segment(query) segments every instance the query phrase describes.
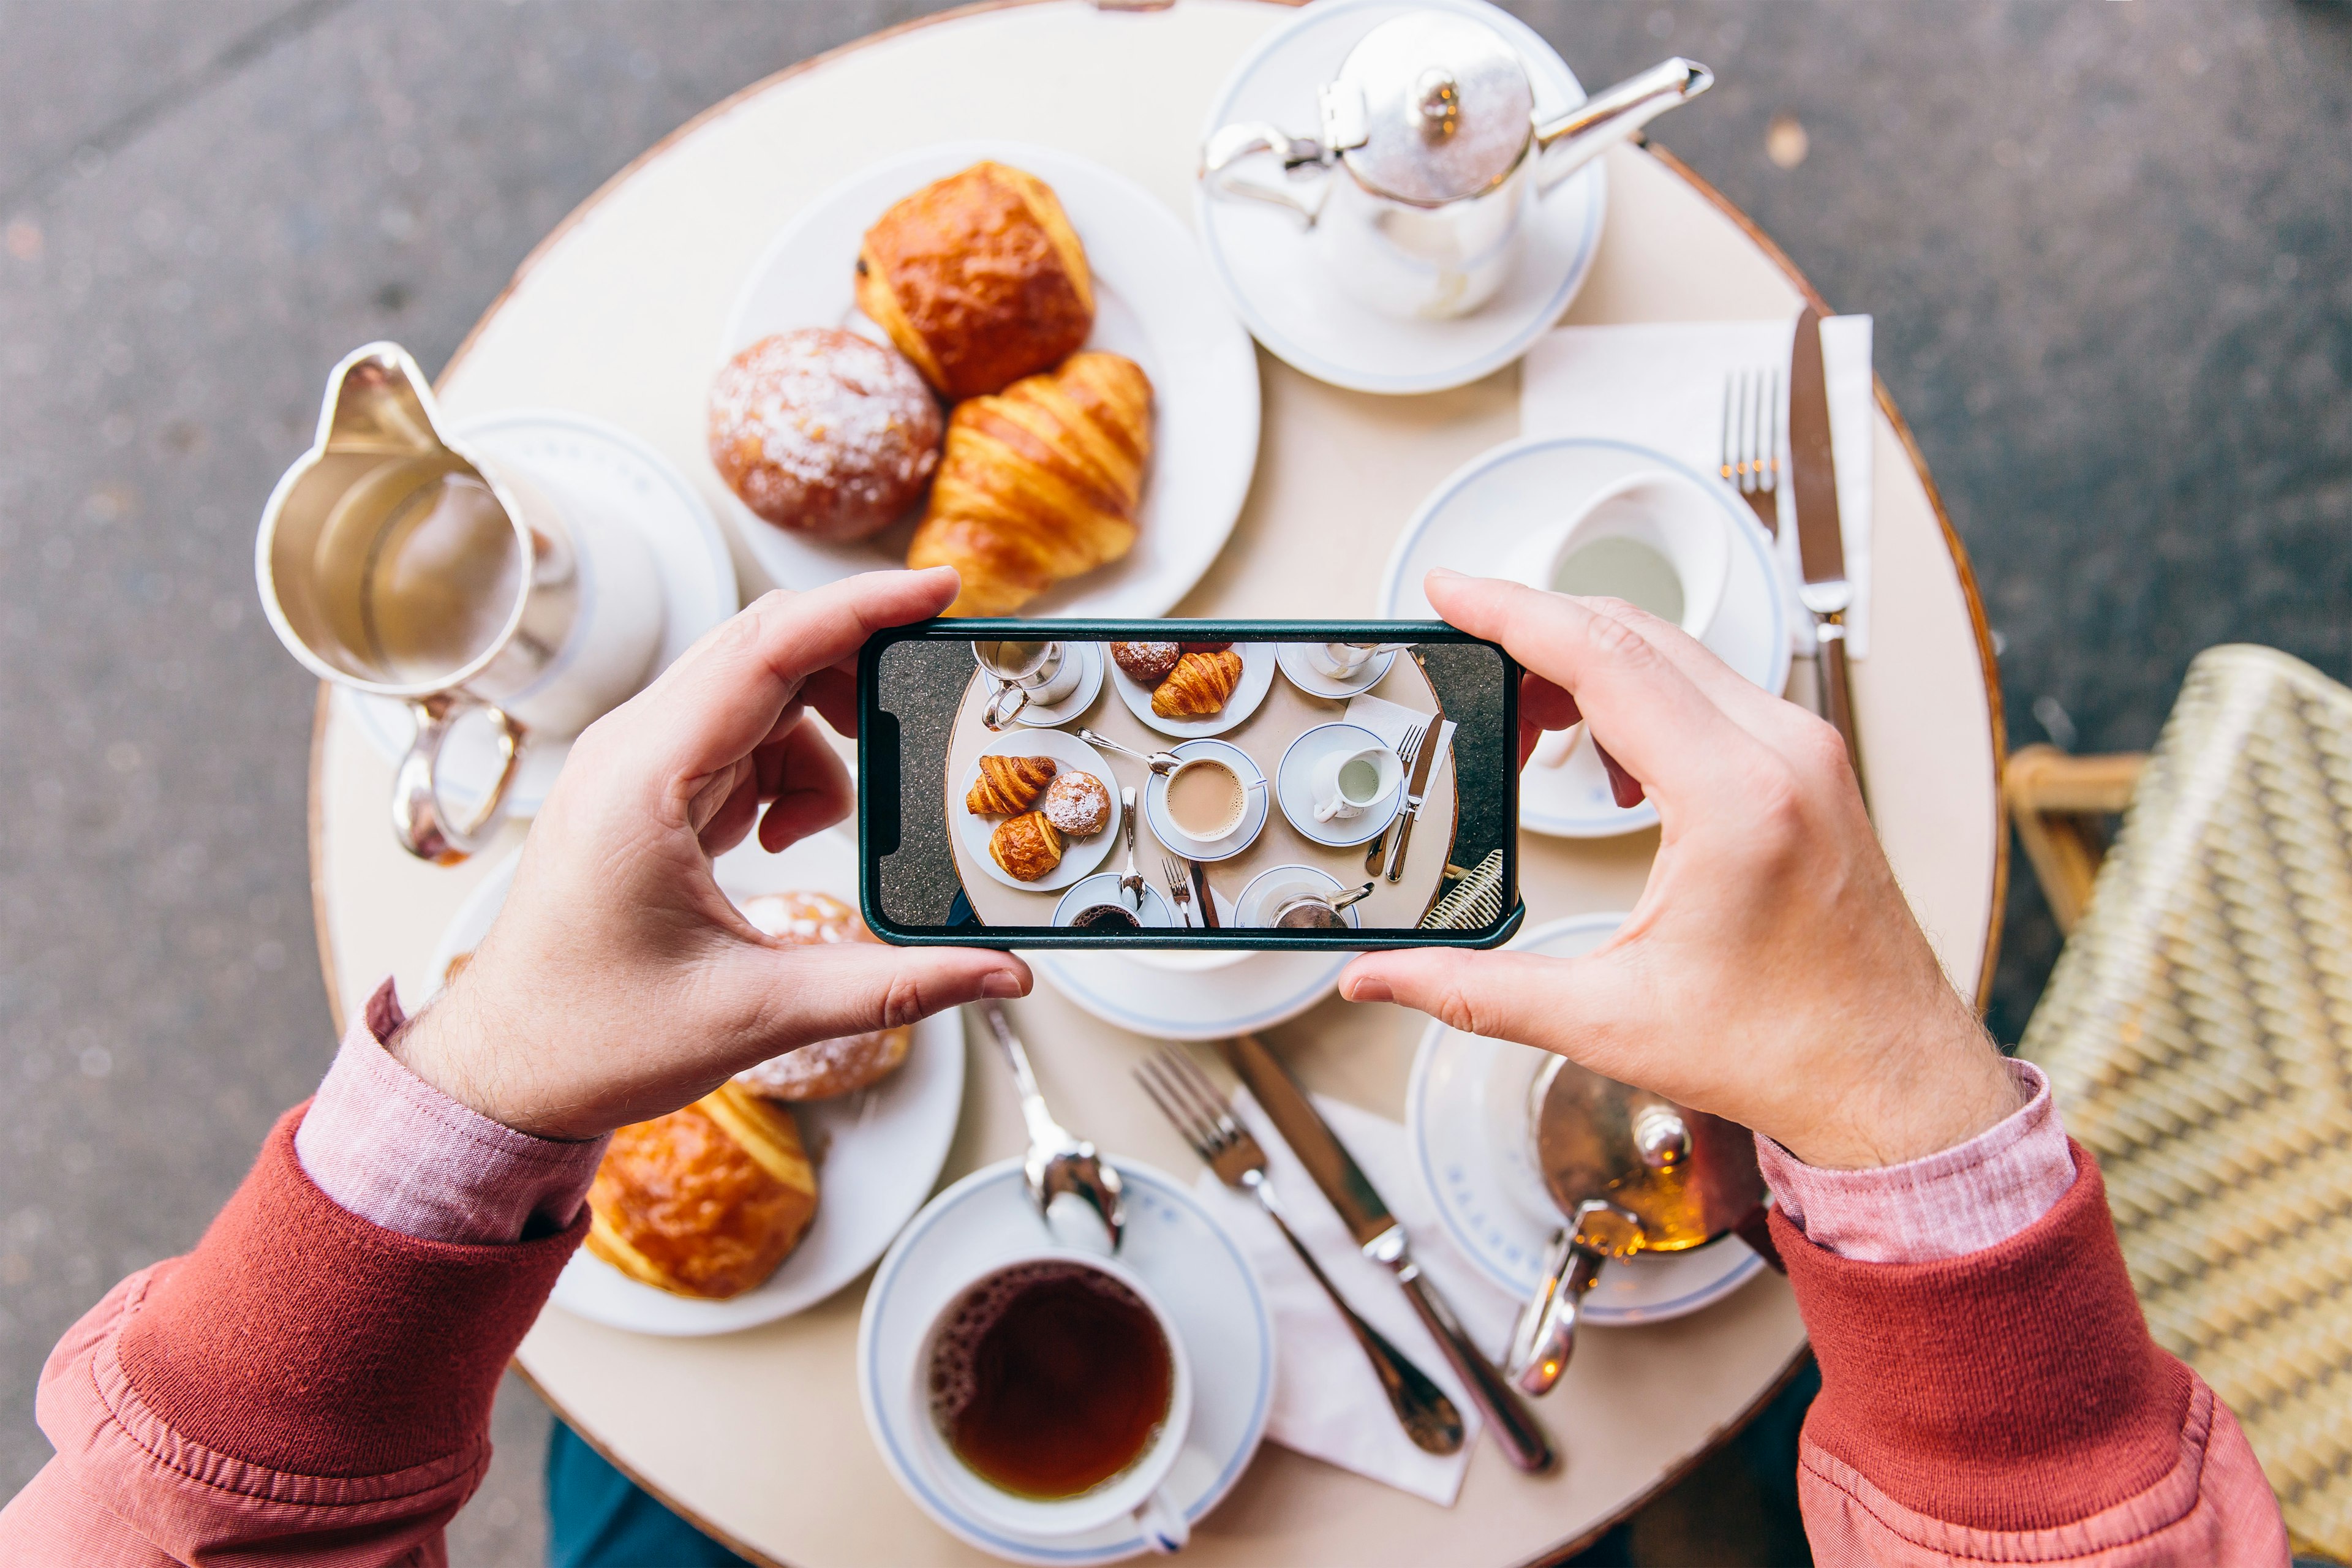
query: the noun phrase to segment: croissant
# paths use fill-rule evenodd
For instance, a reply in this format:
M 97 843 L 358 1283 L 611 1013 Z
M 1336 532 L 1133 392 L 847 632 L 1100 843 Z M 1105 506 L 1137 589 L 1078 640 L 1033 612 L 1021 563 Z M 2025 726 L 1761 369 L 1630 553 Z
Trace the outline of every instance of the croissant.
M 952 400 L 998 393 L 1022 376 L 1048 370 L 1080 347 L 1091 331 L 1095 300 L 1083 247 L 1050 186 L 1029 173 L 983 161 L 918 191 L 893 205 L 865 236 L 856 262 L 856 302 L 934 387 Z
M 791 1114 L 730 1080 L 699 1101 L 654 1121 L 624 1127 L 614 1133 L 590 1187 L 589 1251 L 635 1279 L 677 1294 L 714 1300 L 737 1296 L 763 1283 L 799 1242 L 815 1214 L 818 1184 Z
M 1051 873 L 1059 865 L 1063 852 L 1063 837 L 1042 813 L 1034 811 L 1001 823 L 992 834 L 989 846 L 992 858 L 1007 874 L 1021 881 L 1034 881 Z
M 1174 719 L 1211 715 L 1222 710 L 1238 685 L 1244 667 L 1242 656 L 1228 649 L 1214 653 L 1184 653 L 1165 680 L 1153 691 L 1152 712 L 1163 718 Z
M 1150 451 L 1151 383 L 1138 365 L 1117 354 L 1090 352 L 1074 355 L 1055 373 L 1017 381 L 1003 395 L 974 398 L 957 405 L 950 417 L 943 459 L 908 556 L 909 567 L 952 565 L 962 574 L 962 591 L 947 613 L 951 616 L 1007 615 L 1055 584 L 1121 558 L 1133 543 L 1145 466 Z
M 977 815 L 1012 816 L 1030 809 L 1055 776 L 1057 764 L 1050 757 L 985 754 L 979 759 L 979 774 L 966 795 L 966 810 Z

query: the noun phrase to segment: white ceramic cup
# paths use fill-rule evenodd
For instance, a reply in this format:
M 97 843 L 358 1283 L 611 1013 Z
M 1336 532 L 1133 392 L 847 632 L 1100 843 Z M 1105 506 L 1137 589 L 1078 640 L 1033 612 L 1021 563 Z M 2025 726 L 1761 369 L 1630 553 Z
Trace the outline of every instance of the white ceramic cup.
M 997 1529 L 1031 1537 L 1059 1538 L 1131 1518 L 1155 1552 L 1173 1553 L 1189 1542 L 1189 1526 L 1181 1511 L 1160 1490 L 1184 1443 L 1193 1403 L 1192 1374 L 1182 1339 L 1164 1308 L 1133 1273 L 1112 1260 L 1080 1251 L 1046 1247 L 1002 1259 L 953 1281 L 938 1293 L 934 1309 L 906 1377 L 917 1451 L 930 1478 L 957 1511 Z M 1118 1282 L 1150 1310 L 1166 1342 L 1172 1373 L 1170 1405 L 1159 1430 L 1142 1454 L 1118 1474 L 1077 1496 L 1049 1500 L 1023 1497 L 994 1486 L 959 1459 L 930 1414 L 928 1385 L 937 1339 L 955 1308 L 973 1288 L 1010 1269 L 1045 1262 L 1091 1270 Z
M 1314 818 L 1318 822 L 1356 817 L 1385 799 L 1402 780 L 1402 764 L 1394 751 L 1382 745 L 1342 752 L 1334 748 L 1318 760 L 1310 776 Z M 1360 777 L 1360 770 L 1350 770 L 1349 764 L 1360 762 L 1370 768 L 1373 781 L 1369 790 L 1349 788 L 1350 783 Z
M 1353 679 L 1375 656 L 1381 646 L 1370 644 L 1326 643 L 1310 646 L 1307 656 L 1309 665 L 1322 674 L 1339 680 Z
M 1198 844 L 1208 845 L 1221 841 L 1240 827 L 1249 816 L 1251 790 L 1257 785 L 1242 778 L 1238 771 L 1222 757 L 1193 757 L 1185 760 L 1169 773 L 1165 808 L 1176 827 Z M 1235 781 L 1235 807 L 1223 825 L 1188 823 L 1175 809 L 1174 801 L 1177 787 L 1186 776 L 1197 770 L 1223 773 Z
M 1072 645 L 1054 640 L 1028 646 L 1026 657 L 1013 657 L 1013 650 L 1024 645 L 1003 641 L 976 641 L 971 645 L 975 660 L 982 671 L 1000 684 L 982 713 L 984 725 L 992 730 L 1000 730 L 1030 706 L 1049 707 L 1072 694 L 1083 678 L 1084 664 Z

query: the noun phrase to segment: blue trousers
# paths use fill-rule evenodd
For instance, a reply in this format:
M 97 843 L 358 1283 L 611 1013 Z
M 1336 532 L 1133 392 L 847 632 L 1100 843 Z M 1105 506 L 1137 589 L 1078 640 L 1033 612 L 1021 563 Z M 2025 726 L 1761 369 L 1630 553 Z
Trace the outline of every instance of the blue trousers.
M 553 1427 L 545 1465 L 550 1568 L 751 1568 L 749 1564 L 639 1489 L 560 1420 Z

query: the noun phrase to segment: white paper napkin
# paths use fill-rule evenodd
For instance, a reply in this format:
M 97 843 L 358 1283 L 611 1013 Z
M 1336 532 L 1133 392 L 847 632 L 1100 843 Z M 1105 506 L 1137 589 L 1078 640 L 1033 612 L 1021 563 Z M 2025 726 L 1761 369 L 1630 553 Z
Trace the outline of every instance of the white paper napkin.
M 1205 1172 L 1195 1193 L 1243 1249 L 1265 1289 L 1277 1342 L 1276 1375 L 1267 1436 L 1293 1449 L 1449 1507 L 1454 1500 L 1481 1426 L 1477 1412 L 1390 1271 L 1362 1257 L 1337 1215 L 1244 1089 L 1234 1095 L 1234 1110 L 1266 1150 L 1270 1180 L 1287 1222 L 1358 1313 L 1446 1391 L 1464 1417 L 1467 1436 L 1461 1451 L 1444 1458 L 1414 1447 L 1399 1424 L 1352 1332 L 1252 1196 L 1227 1188 Z M 1445 1237 L 1418 1174 L 1403 1126 L 1339 1101 L 1316 1095 L 1316 1104 L 1406 1230 L 1414 1257 L 1490 1358 L 1501 1355 L 1518 1304 L 1485 1280 Z
M 1712 475 L 1719 468 L 1725 384 L 1728 377 L 1758 369 L 1779 370 L 1784 399 L 1794 320 L 1560 327 L 1538 339 L 1523 362 L 1521 435 L 1606 437 L 1639 442 Z M 1851 657 L 1865 658 L 1869 647 L 1874 402 L 1871 316 L 1830 317 L 1822 322 L 1824 369 L 1846 569 L 1855 601 L 1844 617 Z M 1788 481 L 1785 406 L 1780 420 L 1782 458 L 1778 542 L 1793 645 L 1805 653 L 1813 648 L 1812 620 L 1794 597 L 1798 571 L 1792 488 Z

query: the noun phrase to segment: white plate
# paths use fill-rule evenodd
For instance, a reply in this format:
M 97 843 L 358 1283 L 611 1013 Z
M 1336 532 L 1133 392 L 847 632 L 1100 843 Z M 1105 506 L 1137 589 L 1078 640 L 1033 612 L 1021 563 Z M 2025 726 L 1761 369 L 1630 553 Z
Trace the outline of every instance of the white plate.
M 916 1023 L 908 1058 L 898 1071 L 863 1091 L 793 1107 L 805 1142 L 818 1164 L 820 1194 L 816 1216 L 795 1249 L 763 1285 L 729 1300 L 698 1300 L 644 1286 L 581 1248 L 567 1262 L 550 1298 L 557 1307 L 606 1326 L 671 1338 L 736 1331 L 790 1316 L 833 1295 L 868 1268 L 928 1196 L 952 1141 L 961 1108 L 965 1056 L 959 1014 L 950 1012 Z M 714 862 L 719 885 L 739 902 L 759 894 L 799 890 L 825 891 L 856 908 L 857 877 L 856 843 L 841 832 L 827 830 L 770 856 L 751 837 Z M 520 849 L 488 874 L 454 917 L 431 962 L 438 978 L 453 958 L 479 945 L 510 889 L 521 855 Z
M 569 411 L 525 409 L 484 416 L 457 424 L 451 435 L 517 465 L 540 480 L 560 507 L 591 507 L 618 500 L 617 513 L 637 529 L 651 550 L 663 580 L 666 628 L 648 668 L 648 683 L 699 637 L 740 608 L 738 584 L 724 539 L 700 496 L 656 451 L 614 426 Z M 440 773 L 442 795 L 454 805 L 469 808 L 483 799 L 499 766 L 491 725 L 477 715 L 459 721 L 445 743 Z M 338 687 L 339 708 L 385 760 L 396 765 L 406 752 L 415 731 L 408 706 L 395 700 L 358 695 Z M 520 767 L 506 803 L 509 816 L 535 816 L 564 763 L 573 738 L 532 734 L 526 737 Z
M 1496 296 L 1475 311 L 1451 320 L 1402 320 L 1378 313 L 1333 285 L 1308 243 L 1308 233 L 1296 214 L 1260 201 L 1220 199 L 1196 185 L 1195 212 L 1216 279 L 1260 343 L 1306 374 L 1342 387 L 1381 394 L 1420 394 L 1465 384 L 1518 359 L 1563 313 L 1591 269 L 1606 208 L 1605 175 L 1597 161 L 1557 186 L 1531 206 L 1518 266 Z M 1350 47 L 1375 26 L 1401 14 L 1434 8 L 1472 16 L 1507 37 L 1529 66 L 1538 116 L 1549 117 L 1582 102 L 1587 96 L 1564 61 L 1537 33 L 1510 15 L 1475 0 L 1320 0 L 1274 29 L 1235 68 L 1202 125 L 1202 141 L 1224 125 L 1245 121 L 1268 121 L 1298 136 L 1316 131 L 1318 88 L 1334 78 Z
M 1530 1047 L 1465 1034 L 1433 1022 L 1416 1055 L 1407 1094 L 1408 1132 L 1420 1169 L 1450 1237 L 1495 1284 L 1524 1300 L 1538 1285 L 1540 1260 L 1562 1221 L 1543 1185 L 1529 1149 L 1528 1100 L 1534 1077 L 1549 1056 Z M 1606 1267 L 1586 1303 L 1583 1318 L 1600 1327 L 1654 1322 L 1699 1310 L 1730 1294 L 1764 1268 L 1763 1260 L 1735 1236 L 1679 1254 L 1642 1256 Z M 1576 956 L 1601 946 L 1627 917 L 1613 913 L 1571 917 L 1521 934 L 1508 947 L 1561 956 Z
M 866 1298 L 857 1340 L 856 1379 L 868 1430 L 894 1478 L 936 1523 L 981 1551 L 1017 1563 L 1064 1566 L 1108 1563 L 1143 1554 L 1150 1545 L 1129 1520 L 1084 1533 L 1044 1539 L 1010 1533 L 958 1513 L 929 1479 L 911 1439 L 913 1357 L 946 1289 L 1051 1239 L 1031 1204 L 1017 1157 L 988 1166 L 957 1182 L 921 1210 L 883 1259 Z M 1270 1409 L 1275 1365 L 1274 1327 L 1261 1286 L 1239 1248 L 1174 1177 L 1146 1165 L 1120 1160 L 1129 1217 L 1118 1260 L 1140 1279 L 1173 1321 L 1195 1373 L 1193 1415 L 1184 1442 L 1162 1490 L 1194 1526 L 1223 1499 L 1255 1454 Z
M 1334 894 L 1346 890 L 1348 886 L 1319 868 L 1302 865 L 1286 865 L 1267 868 L 1247 884 L 1239 899 L 1234 901 L 1235 916 L 1232 923 L 1243 927 L 1262 928 L 1270 926 L 1274 909 L 1282 900 L 1301 892 Z M 1339 913 L 1349 928 L 1360 928 L 1359 909 L 1352 905 Z
M 1326 823 L 1315 820 L 1313 774 L 1318 761 L 1334 750 L 1358 751 L 1388 745 L 1379 735 L 1360 726 L 1340 721 L 1314 727 L 1297 737 L 1286 750 L 1276 771 L 1276 791 L 1286 819 L 1302 837 L 1325 846 L 1343 847 L 1365 844 L 1384 832 L 1402 808 L 1403 778 L 1401 766 L 1397 782 L 1381 799 L 1351 817 L 1335 817 Z
M 1055 949 L 1028 951 L 1021 954 L 1034 970 L 1075 1005 L 1108 1024 L 1153 1039 L 1205 1040 L 1270 1027 L 1307 1011 L 1331 993 L 1351 952 L 1251 951 L 1217 968 L 1214 980 L 1204 982 L 1198 968 L 1159 967 L 1150 958 L 1178 956 Z
M 1051 728 L 1071 721 L 1087 710 L 1101 690 L 1108 658 L 1101 643 L 1071 639 L 1063 645 L 1082 666 L 1077 686 L 1060 701 L 1048 705 L 1024 704 L 1014 722 L 1031 728 Z
M 1143 367 L 1155 390 L 1154 446 L 1134 545 L 1126 558 L 1053 588 L 1023 607 L 1031 616 L 1139 618 L 1164 616 L 1202 577 L 1231 532 L 1249 488 L 1259 438 L 1259 383 L 1255 352 L 1212 278 L 1197 241 L 1174 214 L 1129 179 L 1068 153 L 1013 142 L 971 141 L 932 145 L 872 164 L 812 202 L 774 240 L 749 274 L 724 331 L 721 360 L 771 333 L 805 326 L 845 326 L 882 342 L 883 334 L 856 311 L 854 268 L 863 236 L 888 207 L 924 185 L 988 158 L 1020 167 L 1051 184 L 1087 250 L 1097 299 L 1096 324 L 1086 346 L 1122 353 Z M 869 540 L 835 543 L 806 540 L 760 520 L 719 485 L 725 506 L 755 560 L 780 585 L 806 589 L 859 572 L 902 564 L 908 527 L 903 522 Z
M 1301 690 L 1316 698 L 1345 699 L 1365 692 L 1383 679 L 1398 656 L 1394 648 L 1377 654 L 1352 676 L 1344 679 L 1329 675 L 1316 668 L 1311 656 L 1318 644 L 1287 642 L 1277 645 L 1277 661 L 1284 674 Z
M 1509 442 L 1477 457 L 1447 479 L 1421 506 L 1397 542 L 1384 573 L 1380 614 L 1407 619 L 1433 615 L 1422 587 L 1426 570 L 1437 565 L 1475 574 L 1496 574 L 1523 539 L 1547 527 L 1562 525 L 1581 509 L 1587 498 L 1633 473 L 1655 468 L 1674 470 L 1716 497 L 1736 544 L 1722 605 L 1703 642 L 1735 669 L 1775 695 L 1786 689 L 1791 653 L 1769 539 L 1738 497 L 1712 474 L 1702 474 L 1655 450 L 1613 439 L 1544 437 Z M 1579 744 L 1560 767 L 1528 766 L 1520 778 L 1520 826 L 1530 831 L 1570 838 L 1610 837 L 1652 826 L 1658 819 L 1652 802 L 1623 810 L 1615 805 L 1604 769 L 1592 745 Z
M 1270 689 L 1276 663 L 1272 644 L 1236 643 L 1234 650 L 1241 655 L 1244 668 L 1237 686 L 1223 708 L 1212 714 L 1193 718 L 1173 719 L 1160 717 L 1150 706 L 1154 688 L 1143 686 L 1111 660 L 1109 677 L 1121 700 L 1146 726 L 1179 740 L 1220 735 L 1242 722 L 1259 706 Z
M 1135 913 L 1134 906 L 1120 887 L 1121 872 L 1106 870 L 1082 879 L 1068 889 L 1055 909 L 1052 923 L 1056 926 L 1069 926 L 1079 912 L 1098 903 L 1117 903 Z M 1179 923 L 1168 900 L 1147 878 L 1139 914 L 1139 925 L 1148 929 L 1173 927 Z
M 1171 749 L 1180 760 L 1212 755 L 1233 766 L 1247 790 L 1248 802 L 1239 826 L 1215 841 L 1196 839 L 1178 829 L 1167 811 L 1168 775 L 1153 773 L 1148 780 L 1142 802 L 1146 822 L 1161 846 L 1186 858 L 1209 863 L 1229 859 L 1245 851 L 1263 829 L 1270 812 L 1266 780 L 1254 759 L 1238 746 L 1217 739 L 1183 742 Z
M 978 756 L 966 766 L 947 805 L 967 854 L 988 874 L 1007 886 L 1022 891 L 1053 891 L 1068 887 L 1093 869 L 1118 838 L 1122 810 L 1120 791 L 1110 768 L 1100 753 L 1077 738 L 1054 729 L 1007 731 L 989 742 L 980 755 L 1043 756 L 1054 759 L 1062 772 L 1081 771 L 1101 781 L 1109 798 L 1110 813 L 1104 829 L 1084 838 L 1065 835 L 1063 858 L 1051 873 L 1034 881 L 1021 881 L 1000 868 L 989 852 L 990 838 L 1003 817 L 981 816 L 968 811 L 963 804 L 981 769 Z

